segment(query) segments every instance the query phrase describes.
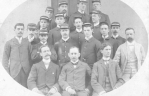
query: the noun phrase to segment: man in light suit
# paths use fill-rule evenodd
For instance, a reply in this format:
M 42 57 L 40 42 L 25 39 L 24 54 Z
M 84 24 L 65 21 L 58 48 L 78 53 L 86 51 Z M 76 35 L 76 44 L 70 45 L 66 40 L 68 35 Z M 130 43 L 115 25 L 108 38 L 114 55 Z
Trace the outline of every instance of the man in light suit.
M 111 45 L 108 43 L 103 43 L 101 47 L 101 52 L 103 55 L 102 59 L 95 63 L 93 67 L 91 80 L 91 84 L 93 88 L 94 92 L 93 90 L 93 95 L 91 96 L 100 96 L 105 93 L 113 90 L 114 89 L 118 88 L 120 86 L 124 83 L 124 81 L 121 77 L 122 75 L 121 70 L 118 64 L 115 62 L 110 58 L 111 50 Z
M 117 50 L 115 55 L 114 60 L 120 64 L 120 68 L 121 68 L 123 74 L 123 78 L 125 81 L 125 82 L 132 78 L 138 71 L 143 63 L 144 59 L 145 59 L 145 55 L 143 46 L 135 41 L 134 39 L 135 37 L 135 30 L 132 28 L 127 28 L 125 31 L 127 41 L 123 44 L 119 46 Z
M 25 87 L 27 87 L 27 80 L 29 72 L 30 72 L 31 66 L 29 62 L 29 58 L 30 48 L 29 43 L 22 37 L 24 32 L 24 24 L 22 23 L 17 23 L 14 28 L 14 29 L 16 36 L 10 40 L 6 42 L 4 49 L 3 57 L 2 62 L 3 65 L 6 70 L 10 75 L 12 78 Z
M 47 45 L 42 45 L 40 48 L 40 55 L 41 55 L 43 59 L 38 63 L 33 65 L 33 66 L 29 75 L 27 83 L 28 84 L 28 88 L 34 92 L 41 94 L 45 96 L 61 96 L 59 92 L 58 93 L 59 89 L 59 84 L 57 83 L 58 81 L 58 79 L 60 71 L 59 66 L 52 62 L 51 59 L 51 53 L 50 49 L 51 50 L 49 46 Z

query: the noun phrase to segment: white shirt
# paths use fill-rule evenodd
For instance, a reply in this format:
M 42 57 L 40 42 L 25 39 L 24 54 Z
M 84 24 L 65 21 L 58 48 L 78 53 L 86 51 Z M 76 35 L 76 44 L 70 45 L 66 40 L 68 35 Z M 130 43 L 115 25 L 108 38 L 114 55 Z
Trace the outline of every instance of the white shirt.
M 40 42 L 41 44 L 46 45 L 48 43 L 46 42 Z
M 33 41 L 34 37 L 34 36 L 31 38 L 30 39 L 28 35 L 28 40 L 29 42 Z
M 18 41 L 20 45 L 22 41 L 22 37 L 18 38 L 20 37 L 15 37 Z
M 115 39 L 120 35 L 116 34 L 118 35 L 113 35 L 112 33 L 112 37 Z
M 107 58 L 105 57 L 101 58 L 105 61 L 104 63 L 106 64 L 104 65 L 109 64 L 110 57 Z
M 104 36 L 102 34 L 102 38 L 105 39 L 109 37 L 108 35 Z
M 72 61 L 70 62 L 74 64 L 79 62 L 79 60 L 74 61 L 76 62 Z M 75 69 L 77 66 L 77 65 L 73 65 Z
M 93 36 L 92 35 L 89 37 L 85 37 L 86 40 L 90 40 Z
M 127 40 L 128 49 L 129 47 L 130 51 L 133 51 L 135 47 L 135 41 L 131 42 L 128 42 Z
M 82 28 L 81 29 L 77 29 L 75 30 L 79 33 L 80 32 L 82 32 Z
M 86 13 L 85 12 L 80 10 L 77 11 L 80 12 L 82 14 Z
M 42 61 L 43 61 L 46 68 L 47 70 L 51 61 L 51 59 L 47 60 L 43 59 Z
M 64 39 L 66 38 L 62 38 L 62 40 L 66 41 L 65 42 L 70 38 L 68 37 L 69 38 Z
M 99 21 L 96 23 L 94 23 L 94 27 L 95 26 L 99 25 Z

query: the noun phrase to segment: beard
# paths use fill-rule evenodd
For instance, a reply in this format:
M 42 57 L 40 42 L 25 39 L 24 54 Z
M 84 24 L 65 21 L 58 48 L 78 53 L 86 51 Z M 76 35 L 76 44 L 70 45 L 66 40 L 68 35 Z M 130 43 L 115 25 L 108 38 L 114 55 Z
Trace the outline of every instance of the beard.
M 127 41 L 132 42 L 134 39 L 130 37 L 129 38 L 128 36 Z

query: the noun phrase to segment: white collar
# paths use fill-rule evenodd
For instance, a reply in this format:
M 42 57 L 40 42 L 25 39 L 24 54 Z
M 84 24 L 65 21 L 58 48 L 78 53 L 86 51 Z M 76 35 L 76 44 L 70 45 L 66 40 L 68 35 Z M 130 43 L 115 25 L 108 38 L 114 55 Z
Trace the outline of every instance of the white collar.
M 60 28 L 60 25 L 57 25 L 58 28 Z
M 69 38 L 69 37 L 65 39 L 63 37 L 62 40 L 64 40 L 66 42 Z
M 86 13 L 85 12 L 80 10 L 77 11 L 80 12 L 82 14 Z
M 79 60 L 76 60 L 75 62 L 71 60 L 71 63 L 75 64 L 79 62 Z
M 94 23 L 94 27 L 99 25 L 99 21 L 96 23 Z
M 92 35 L 89 37 L 85 37 L 86 40 L 90 40 L 93 36 Z
M 28 41 L 31 42 L 35 37 L 34 36 L 31 38 L 30 39 L 28 35 Z
M 117 34 L 116 36 L 112 34 L 112 37 L 116 39 L 119 35 Z
M 46 45 L 48 43 L 46 42 L 42 42 L 40 41 L 41 44 Z
M 17 39 L 20 44 L 21 44 L 22 40 L 23 37 L 20 37 L 20 38 L 16 36 L 15 38 Z
M 109 35 L 103 36 L 102 34 L 102 38 L 106 39 L 107 37 L 108 39 Z
M 134 46 L 135 45 L 135 41 L 133 40 L 132 42 L 128 42 L 127 40 L 127 45 L 130 46 Z
M 41 60 L 43 61 L 45 65 L 49 65 L 51 61 L 51 59 L 46 60 L 44 59 Z
M 82 32 L 82 28 L 81 29 L 77 29 L 75 30 L 79 33 Z
M 110 59 L 110 57 L 106 58 L 106 57 L 101 58 L 105 61 L 109 61 Z

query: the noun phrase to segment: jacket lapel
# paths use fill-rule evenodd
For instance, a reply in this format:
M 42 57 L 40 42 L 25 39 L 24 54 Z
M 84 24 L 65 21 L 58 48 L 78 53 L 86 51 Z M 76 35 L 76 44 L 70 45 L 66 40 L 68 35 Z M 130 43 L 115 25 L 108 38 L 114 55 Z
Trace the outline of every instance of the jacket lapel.
M 128 56 L 127 58 L 127 56 L 128 48 L 127 43 L 126 41 L 123 47 L 123 51 L 125 55 L 127 61 Z
M 13 43 L 16 45 L 20 45 L 17 39 L 14 37 L 13 39 Z
M 41 67 L 42 68 L 45 70 L 46 70 L 46 68 L 43 61 L 40 62 L 41 64 L 40 63 Z
M 106 71 L 106 65 L 104 63 L 103 59 L 101 59 L 102 61 L 101 60 L 101 65 Z

